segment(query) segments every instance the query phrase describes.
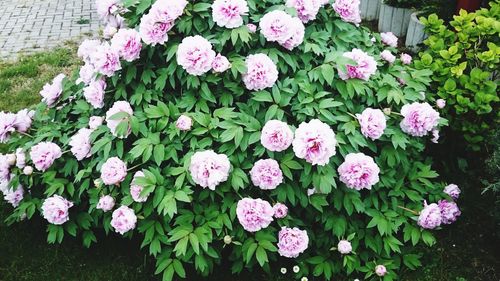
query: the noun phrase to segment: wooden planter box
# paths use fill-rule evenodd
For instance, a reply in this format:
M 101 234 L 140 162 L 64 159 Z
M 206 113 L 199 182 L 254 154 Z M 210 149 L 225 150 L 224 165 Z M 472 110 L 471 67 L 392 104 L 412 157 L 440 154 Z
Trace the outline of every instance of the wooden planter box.
M 419 50 L 417 45 L 423 42 L 427 37 L 427 36 L 424 31 L 424 25 L 419 21 L 417 12 L 415 12 L 411 14 L 406 37 L 405 46 L 406 46 L 411 49 L 415 52 Z
M 406 35 L 412 11 L 411 9 L 401 8 L 397 8 L 381 3 L 378 26 L 379 32 L 392 32 L 398 37 L 402 37 Z
M 365 20 L 370 21 L 377 20 L 379 17 L 381 3 L 380 0 L 361 0 L 360 6 L 361 18 Z

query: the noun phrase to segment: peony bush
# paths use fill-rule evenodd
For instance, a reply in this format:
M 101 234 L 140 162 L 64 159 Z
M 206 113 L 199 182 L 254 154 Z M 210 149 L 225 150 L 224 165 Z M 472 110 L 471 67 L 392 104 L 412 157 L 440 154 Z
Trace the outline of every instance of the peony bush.
M 5 198 L 14 208 L 9 223 L 42 215 L 48 222 L 48 243 L 61 242 L 66 235 L 81 237 L 87 247 L 96 241 L 95 231 L 99 229 L 127 237 L 140 236 L 146 249 L 157 259 L 157 272 L 165 280 L 186 276 L 186 269 L 193 269 L 204 275 L 210 274 L 224 257 L 232 262 L 231 272 L 236 273 L 261 267 L 268 273 L 278 273 L 279 265 L 295 265 L 293 278 L 312 277 L 329 280 L 346 275 L 356 278 L 394 280 L 403 268 L 416 269 L 421 263 L 417 244 L 433 245 L 435 240 L 431 230 L 455 221 L 460 214 L 456 201 L 460 192 L 458 186 L 435 182 L 438 175 L 431 167 L 432 161 L 423 154 L 426 143 L 438 140 L 440 126 L 447 125 L 438 110 L 426 102 L 435 95 L 427 91 L 431 71 L 414 69 L 409 55 L 397 52 L 397 37 L 373 33 L 359 25 L 359 1 L 209 0 L 190 2 L 183 0 L 97 0 L 99 16 L 106 23 L 105 34 L 110 40 L 87 40 L 79 46 L 78 55 L 82 60 L 81 69 L 70 76 L 59 75 L 41 90 L 42 102 L 31 110 L 0 113 L 0 141 L 7 144 L 10 153 L 0 155 L 0 186 Z

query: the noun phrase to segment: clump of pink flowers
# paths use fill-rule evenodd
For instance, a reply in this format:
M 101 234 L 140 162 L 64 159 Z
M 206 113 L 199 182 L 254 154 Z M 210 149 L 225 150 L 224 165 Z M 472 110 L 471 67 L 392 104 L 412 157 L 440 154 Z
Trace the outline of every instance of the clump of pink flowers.
M 382 43 L 383 43 L 388 46 L 393 47 L 397 47 L 398 42 L 398 38 L 391 32 L 384 32 L 380 33 Z
M 379 174 L 380 170 L 378 166 L 374 161 L 373 158 L 362 153 L 349 153 L 345 158 L 344 162 L 338 167 L 338 171 L 340 179 L 349 188 L 355 189 L 357 190 L 366 189 L 370 190 L 372 186 L 379 182 Z
M 253 184 L 258 187 L 264 190 L 274 189 L 283 182 L 283 175 L 279 165 L 277 161 L 273 159 L 261 159 L 255 163 L 250 172 L 251 179 Z
M 238 219 L 240 223 L 246 231 L 255 232 L 267 227 L 268 227 L 273 220 L 274 211 L 269 202 L 265 201 L 261 199 L 244 198 L 239 201 L 237 205 L 236 212 Z
M 0 180 L 0 192 L 2 192 L 4 196 L 4 200 L 11 204 L 14 208 L 17 207 L 24 197 L 24 190 L 22 186 L 18 184 L 17 188 L 11 187 L 9 187 L 10 182 L 6 180 Z
M 457 185 L 455 184 L 448 184 L 444 189 L 444 193 L 445 193 L 450 196 L 453 200 L 457 200 L 458 199 L 461 192 L 461 191 Z
M 211 150 L 197 152 L 191 156 L 189 170 L 192 178 L 195 183 L 205 188 L 208 188 L 215 191 L 215 187 L 222 182 L 226 181 L 229 175 L 230 165 L 229 160 L 226 155 L 222 154 L 218 154 Z
M 147 44 L 154 46 L 157 44 L 163 44 L 168 41 L 168 31 L 170 31 L 173 26 L 176 19 L 182 15 L 184 9 L 188 3 L 186 0 L 170 0 L 168 1 L 156 1 L 152 6 L 148 13 L 143 16 L 139 25 L 139 32 L 143 41 Z
M 60 148 L 57 144 L 50 142 L 41 142 L 32 147 L 30 151 L 30 157 L 36 169 L 43 172 L 47 170 L 54 162 L 54 161 L 62 156 L 62 152 Z
M 11 112 L 6 113 L 2 111 L 1 113 L 0 111 L 0 143 L 4 143 L 8 141 L 10 137 L 10 135 L 16 131 L 16 114 L 10 113 Z
M 140 35 L 136 30 L 132 29 L 120 29 L 113 37 L 111 40 L 111 45 L 113 49 L 117 50 L 120 57 L 126 61 L 131 62 L 139 58 L 142 47 L 141 39 Z
M 277 120 L 268 120 L 262 129 L 261 134 L 261 143 L 265 148 L 269 150 L 278 152 L 286 150 L 292 143 L 294 135 L 287 123 Z
M 363 80 L 368 81 L 371 76 L 376 72 L 377 68 L 377 64 L 374 58 L 369 55 L 365 52 L 359 49 L 355 48 L 350 52 L 347 52 L 342 55 L 345 57 L 354 60 L 356 63 L 356 65 L 346 65 L 347 72 L 339 68 L 338 71 L 339 77 L 343 80 L 354 78 Z
M 353 23 L 358 26 L 361 21 L 360 10 L 359 8 L 360 4 L 360 0 L 335 0 L 334 4 L 333 2 L 333 7 L 335 11 L 340 17 L 343 21 Z
M 88 86 L 83 89 L 83 94 L 85 99 L 88 103 L 92 105 L 92 107 L 98 109 L 98 108 L 102 108 L 104 105 L 104 97 L 106 86 L 106 84 L 105 79 L 101 78 L 101 79 L 94 80 L 90 82 Z
M 278 252 L 281 256 L 291 258 L 295 258 L 297 257 L 308 248 L 309 238 L 307 232 L 298 228 L 294 227 L 295 228 L 282 227 L 278 235 Z
M 291 7 L 296 9 L 299 18 L 304 24 L 315 19 L 321 7 L 327 4 L 329 1 L 321 0 L 287 0 L 286 6 Z
M 69 208 L 73 206 L 73 203 L 62 197 L 58 195 L 54 195 L 44 200 L 41 208 L 43 217 L 50 223 L 56 225 L 61 225 L 69 220 Z
M 297 157 L 305 160 L 313 165 L 319 165 L 323 166 L 329 163 L 329 158 L 336 154 L 336 146 L 337 142 L 333 130 L 328 125 L 317 119 L 314 119 L 309 122 L 305 122 L 301 123 L 295 132 L 295 138 L 292 143 L 294 153 Z
M 275 64 L 267 55 L 263 54 L 255 54 L 247 56 L 246 63 L 247 71 L 243 75 L 243 81 L 245 85 L 248 90 L 261 90 L 272 87 L 278 79 L 278 72 L 277 68 Z
M 426 229 L 433 229 L 441 225 L 442 221 L 441 211 L 437 203 L 428 204 L 424 201 L 424 207 L 420 213 L 418 219 L 418 225 Z
M 121 69 L 120 57 L 118 50 L 112 48 L 110 44 L 106 42 L 99 45 L 95 51 L 90 55 L 90 59 L 95 71 L 99 73 L 108 77 L 112 77 L 115 73 L 117 71 Z
M 287 216 L 288 212 L 288 208 L 285 204 L 277 202 L 273 207 L 274 215 L 275 218 L 283 218 Z
M 116 232 L 122 234 L 122 235 L 136 227 L 137 220 L 137 216 L 135 214 L 134 210 L 126 206 L 122 206 L 112 212 L 112 219 L 110 224 Z
M 93 131 L 90 129 L 84 128 L 80 129 L 79 129 L 77 133 L 70 138 L 69 144 L 71 147 L 71 151 L 78 161 L 80 161 L 91 156 L 91 146 L 90 135 Z
M 401 110 L 401 115 L 404 117 L 400 124 L 402 131 L 416 137 L 421 137 L 426 135 L 430 132 L 437 127 L 440 118 L 439 113 L 435 110 L 427 103 L 421 103 L 415 102 L 413 103 L 404 105 Z
M 113 209 L 115 202 L 114 198 L 109 195 L 105 195 L 100 198 L 97 204 L 96 208 L 102 210 L 103 212 L 107 212 Z
M 127 166 L 122 160 L 117 157 L 112 157 L 107 159 L 105 163 L 101 166 L 101 178 L 103 183 L 107 185 L 113 185 L 121 183 L 125 178 L 127 174 Z
M 249 10 L 246 0 L 215 0 L 211 6 L 212 10 L 212 17 L 214 22 L 220 27 L 233 28 L 239 27 L 243 25 L 243 16 L 248 14 Z
M 361 131 L 364 136 L 373 140 L 379 139 L 383 134 L 386 127 L 386 119 L 384 113 L 379 109 L 366 108 L 361 114 L 357 114 L 356 116 L 361 127 Z
M 212 69 L 212 64 L 214 60 L 216 55 L 212 48 L 212 44 L 206 39 L 198 35 L 194 36 L 190 36 L 183 39 L 177 50 L 177 63 L 191 75 L 200 76 Z
M 293 17 L 283 11 L 275 10 L 264 15 L 261 19 L 259 24 L 261 32 L 268 42 L 276 42 L 287 49 L 291 50 L 299 45 L 303 42 L 305 28 L 301 20 Z
M 456 221 L 457 219 L 461 214 L 461 212 L 458 207 L 456 203 L 445 200 L 440 200 L 438 203 L 440 210 L 443 224 L 450 224 Z

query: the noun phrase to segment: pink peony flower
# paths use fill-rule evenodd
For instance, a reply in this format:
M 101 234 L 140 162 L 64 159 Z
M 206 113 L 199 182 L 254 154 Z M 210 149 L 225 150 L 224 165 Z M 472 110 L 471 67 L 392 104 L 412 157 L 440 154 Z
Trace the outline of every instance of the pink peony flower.
M 439 109 L 443 109 L 446 105 L 446 101 L 443 99 L 437 99 L 436 101 L 436 105 Z
M 40 94 L 42 97 L 42 102 L 46 103 L 48 107 L 52 107 L 62 93 L 63 89 L 62 83 L 65 76 L 64 74 L 58 74 L 53 80 L 51 84 L 49 83 L 45 84 L 43 88 L 40 92 Z
M 265 148 L 269 150 L 278 152 L 286 150 L 292 143 L 294 136 L 292 131 L 287 123 L 277 120 L 268 120 L 262 129 L 261 136 L 261 143 Z
M 268 42 L 276 42 L 283 43 L 289 39 L 292 35 L 294 30 L 291 25 L 293 17 L 283 11 L 278 10 L 274 10 L 265 14 L 260 20 L 259 25 L 261 32 Z
M 116 131 L 118 126 L 121 122 L 126 122 L 133 115 L 133 111 L 129 103 L 125 101 L 116 101 L 113 105 L 106 113 L 106 119 L 107 126 L 115 137 L 124 138 L 128 137 L 130 133 L 131 129 L 129 123 L 128 131 L 122 136 L 118 136 Z M 115 115 L 119 113 L 125 113 L 129 115 L 127 117 L 117 118 Z
M 268 227 L 273 220 L 274 210 L 268 202 L 261 199 L 244 198 L 238 201 L 236 212 L 238 219 L 240 223 L 246 231 L 255 232 Z
M 30 157 L 36 169 L 43 172 L 47 170 L 54 162 L 54 161 L 62 156 L 62 152 L 59 146 L 54 143 L 50 142 L 41 142 L 31 148 L 30 153 Z
M 129 62 L 131 62 L 139 58 L 142 46 L 140 34 L 134 29 L 120 29 L 113 37 L 111 40 L 111 47 L 118 51 L 120 57 Z
M 251 33 L 255 33 L 257 29 L 257 26 L 254 24 L 249 23 L 249 24 L 246 25 L 248 29 L 249 32 Z
M 161 16 L 153 12 L 151 12 L 142 17 L 139 27 L 139 33 L 141 38 L 143 42 L 149 45 L 155 46 L 157 44 L 161 45 L 168 41 L 168 32 L 173 26 L 174 22 L 166 20 L 161 18 Z
M 221 73 L 231 68 L 231 64 L 228 59 L 220 54 L 218 54 L 215 58 L 212 63 L 212 68 L 214 72 Z
M 323 166 L 329 163 L 329 158 L 336 154 L 336 143 L 335 134 L 331 128 L 326 124 L 317 119 L 314 119 L 307 123 L 305 122 L 301 123 L 295 132 L 295 138 L 292 143 L 294 153 L 297 157 L 305 160 L 313 165 L 319 165 Z
M 343 255 L 348 254 L 352 252 L 352 247 L 351 243 L 347 240 L 340 240 L 337 246 L 337 250 Z
M 9 180 L 10 178 L 10 166 L 8 162 L 8 156 L 3 154 L 0 154 L 0 182 Z
M 90 82 L 88 86 L 83 89 L 83 94 L 85 99 L 88 103 L 92 105 L 92 107 L 98 109 L 98 108 L 102 108 L 104 105 L 104 100 L 105 90 L 107 85 L 104 78 L 100 78 L 102 79 L 95 80 Z
M 420 213 L 418 220 L 418 225 L 426 229 L 433 229 L 441 225 L 442 219 L 441 214 L 441 210 L 438 205 L 438 204 L 433 203 L 428 205 L 425 201 L 424 204 L 424 208 Z
M 33 168 L 31 166 L 27 166 L 23 168 L 23 174 L 26 175 L 31 175 L 33 172 Z
M 288 7 L 295 8 L 297 12 L 299 19 L 304 23 L 306 23 L 312 20 L 316 19 L 316 15 L 318 14 L 320 8 L 327 3 L 327 1 L 315 0 L 287 0 L 286 5 Z
M 164 0 L 162 1 L 157 1 L 153 4 L 151 8 L 150 13 L 157 13 L 162 20 L 166 21 L 174 21 L 183 14 L 183 12 L 189 1 L 183 0 Z
M 101 209 L 103 212 L 107 212 L 113 209 L 115 202 L 114 198 L 109 195 L 105 195 L 100 198 L 96 207 L 97 209 Z
M 386 61 L 391 64 L 396 60 L 396 57 L 388 50 L 383 50 L 380 55 L 382 59 Z
M 76 81 L 75 83 L 78 84 L 83 83 L 86 85 L 87 85 L 96 78 L 96 74 L 97 74 L 92 64 L 91 63 L 87 63 L 81 67 L 79 71 L 79 77 Z
M 29 111 L 28 109 L 24 109 L 19 111 L 16 113 L 16 119 L 15 128 L 20 132 L 27 132 L 31 126 L 32 124 L 32 119 L 35 114 L 35 111 Z
M 130 186 L 130 190 L 131 196 L 134 201 L 139 203 L 146 202 L 149 196 L 149 195 L 140 196 L 144 188 L 140 185 L 137 184 L 137 178 L 144 177 L 145 177 L 144 173 L 141 171 L 139 171 L 134 174 L 133 179 Z
M 290 21 L 290 27 L 291 25 L 292 32 L 289 38 L 283 42 L 279 42 L 281 46 L 289 50 L 293 50 L 293 49 L 301 44 L 302 44 L 303 40 L 304 40 L 305 28 L 301 20 L 295 17 Z
M 212 64 L 215 58 L 215 53 L 212 49 L 212 46 L 210 42 L 204 38 L 198 35 L 194 36 L 190 36 L 183 39 L 177 50 L 177 61 L 178 65 L 182 66 L 189 74 L 193 75 L 198 76 L 202 75 L 207 72 L 212 68 Z
M 194 182 L 204 188 L 208 188 L 215 191 L 215 187 L 222 182 L 226 181 L 228 177 L 230 168 L 230 163 L 226 155 L 222 154 L 218 154 L 211 150 L 205 151 L 200 151 L 191 156 L 189 169 L 192 178 Z
M 276 218 L 283 218 L 287 216 L 288 212 L 288 207 L 285 205 L 281 203 L 277 203 L 273 206 L 274 216 Z
M 380 33 L 382 43 L 383 43 L 388 46 L 393 47 L 397 47 L 398 43 L 398 38 L 391 32 L 384 32 Z
M 84 128 L 80 128 L 77 133 L 70 138 L 69 144 L 71 147 L 71 151 L 78 161 L 80 161 L 91 156 L 91 146 L 90 135 L 93 131 L 90 129 Z
M 444 193 L 445 193 L 451 197 L 452 199 L 456 200 L 458 199 L 461 192 L 461 191 L 457 185 L 455 184 L 449 184 L 451 185 L 447 185 L 444 189 Z
M 118 12 L 121 8 L 120 4 L 121 0 L 96 0 L 96 9 L 100 19 L 103 20 L 107 20 L 107 18 Z
M 137 216 L 135 214 L 134 210 L 126 206 L 122 206 L 112 212 L 112 219 L 110 224 L 116 232 L 121 234 L 122 235 L 136 227 L 137 220 Z
M 102 43 L 98 40 L 90 39 L 85 39 L 80 45 L 77 52 L 77 56 L 81 58 L 86 64 L 90 63 L 90 58 L 92 54 L 98 50 L 98 48 L 101 44 Z
M 26 164 L 26 157 L 25 153 L 22 148 L 17 148 L 15 153 L 16 157 L 16 167 L 20 169 L 24 168 Z
M 402 53 L 400 57 L 401 60 L 403 64 L 410 64 L 412 62 L 412 58 L 409 54 L 403 53 Z
M 180 130 L 184 131 L 188 131 L 191 129 L 192 125 L 192 119 L 189 117 L 185 115 L 181 115 L 177 120 L 176 123 L 176 127 Z
M 266 160 L 261 159 L 256 162 L 252 168 L 250 172 L 251 179 L 253 184 L 261 189 L 266 190 L 274 189 L 283 182 L 283 175 L 279 165 L 277 161 L 273 159 L 264 159 Z
M 352 78 L 362 79 L 363 80 L 368 81 L 371 75 L 375 74 L 377 68 L 377 64 L 374 58 L 370 56 L 365 52 L 359 49 L 355 48 L 350 52 L 347 52 L 342 55 L 345 57 L 354 60 L 356 63 L 356 65 L 346 65 L 347 73 L 339 68 L 338 71 L 339 76 L 342 80 L 346 80 Z
M 377 276 L 381 277 L 384 276 L 387 272 L 386 267 L 383 265 L 377 265 L 375 268 L 375 272 Z
M 103 36 L 105 39 L 109 39 L 113 37 L 118 31 L 126 27 L 125 19 L 119 15 L 114 16 L 110 17 L 109 18 L 103 31 Z
M 360 11 L 359 7 L 360 5 L 360 1 L 358 0 L 335 0 L 334 4 L 333 5 L 334 10 L 340 17 L 343 21 L 353 23 L 357 26 L 358 26 L 361 21 Z
M 243 24 L 243 20 L 242 16 L 247 15 L 249 9 L 246 0 L 215 0 L 212 5 L 212 17 L 214 22 L 220 27 L 233 28 L 239 27 Z
M 372 186 L 379 182 L 379 174 L 380 170 L 376 163 L 374 162 L 373 158 L 362 153 L 349 153 L 345 158 L 344 162 L 338 167 L 338 171 L 341 181 L 346 184 L 348 188 L 356 189 L 357 190 L 366 189 L 370 190 Z
M 103 183 L 107 185 L 116 185 L 122 182 L 125 178 L 127 174 L 127 166 L 122 160 L 117 157 L 112 157 L 107 159 L 105 163 L 101 166 L 101 178 Z
M 73 205 L 73 203 L 62 197 L 58 195 L 54 195 L 44 200 L 41 208 L 43 216 L 49 223 L 56 225 L 61 225 L 69 220 L 69 210 Z
M 294 227 L 295 228 L 282 227 L 278 235 L 279 240 L 277 245 L 278 247 L 278 253 L 282 256 L 290 258 L 294 258 L 298 257 L 300 253 L 304 252 L 308 248 L 309 240 L 307 232 Z
M 89 120 L 89 127 L 91 130 L 95 130 L 96 129 L 103 124 L 104 118 L 105 117 L 95 116 L 91 116 Z
M 461 214 L 461 212 L 455 202 L 450 202 L 446 200 L 440 200 L 438 203 L 439 208 L 441 213 L 441 218 L 442 218 L 441 222 L 444 224 L 450 224 L 456 221 L 457 219 Z
M 440 118 L 439 113 L 435 110 L 427 103 L 421 103 L 415 102 L 411 104 L 406 104 L 402 107 L 401 111 L 401 115 L 404 117 L 400 124 L 402 131 L 412 136 L 419 137 L 425 136 L 435 128 L 437 127 Z
M 361 131 L 364 136 L 373 140 L 379 139 L 383 134 L 386 127 L 386 119 L 384 113 L 379 109 L 366 108 L 361 114 L 357 114 L 356 116 L 361 127 Z
M 254 55 L 249 55 L 246 60 L 246 64 L 247 70 L 242 76 L 244 84 L 248 90 L 262 90 L 266 88 L 272 87 L 278 79 L 278 71 L 276 66 L 272 60 L 268 56 L 264 54 L 256 54 Z
M 1 187 L 0 190 L 2 192 L 4 196 L 5 201 L 6 201 L 11 204 L 15 209 L 23 199 L 24 197 L 24 190 L 22 186 L 18 185 L 16 189 L 14 191 L 14 188 L 9 188 L 7 182 L 7 187 L 3 189 Z
M 90 58 L 92 63 L 94 67 L 97 72 L 108 77 L 112 77 L 115 73 L 117 71 L 121 69 L 120 59 L 118 51 L 113 48 L 107 43 L 102 43 L 97 49 L 94 53 L 92 53 Z
M 17 118 L 16 114 L 10 113 L 4 113 L 2 110 L 0 113 L 0 143 L 5 143 L 10 139 L 10 135 L 16 131 L 16 128 Z

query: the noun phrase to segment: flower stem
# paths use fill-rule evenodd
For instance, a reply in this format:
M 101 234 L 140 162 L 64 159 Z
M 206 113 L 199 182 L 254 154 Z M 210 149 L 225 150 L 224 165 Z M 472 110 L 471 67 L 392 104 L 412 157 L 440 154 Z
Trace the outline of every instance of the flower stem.
M 354 114 L 347 112 L 346 113 L 352 117 L 356 120 L 357 120 L 357 118 Z
M 27 133 L 23 132 L 19 132 L 20 134 L 28 137 L 33 138 L 33 136 Z
M 415 211 L 402 206 L 396 206 L 399 208 L 407 211 L 412 213 L 416 215 L 419 215 L 419 213 Z
M 137 168 L 141 166 L 142 165 L 144 164 L 142 163 L 137 165 L 136 165 L 128 169 L 127 168 L 127 172 L 128 172 Z

